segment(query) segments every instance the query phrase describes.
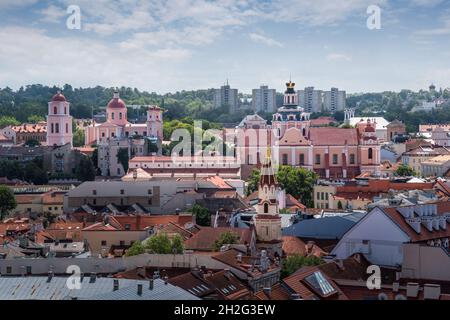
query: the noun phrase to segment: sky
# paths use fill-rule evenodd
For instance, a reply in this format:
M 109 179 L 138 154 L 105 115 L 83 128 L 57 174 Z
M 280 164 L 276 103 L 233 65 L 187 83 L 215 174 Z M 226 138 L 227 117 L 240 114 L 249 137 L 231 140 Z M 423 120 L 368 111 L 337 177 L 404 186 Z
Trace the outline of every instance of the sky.
M 14 89 L 30 84 L 61 85 L 68 83 L 75 87 L 86 87 L 100 85 L 108 87 L 135 87 L 141 90 L 162 93 L 219 87 L 228 80 L 231 86 L 246 94 L 263 84 L 281 91 L 290 77 L 297 85 L 297 89 L 312 86 L 322 90 L 337 87 L 350 93 L 425 89 L 432 83 L 441 88 L 450 87 L 450 0 L 273 0 L 78 0 L 0 0 L 0 88 L 8 86 Z M 380 8 L 380 29 L 368 28 L 367 21 L 374 13 L 367 8 L 374 5 Z M 73 5 L 80 9 L 80 29 L 67 28 L 67 20 L 73 23 Z

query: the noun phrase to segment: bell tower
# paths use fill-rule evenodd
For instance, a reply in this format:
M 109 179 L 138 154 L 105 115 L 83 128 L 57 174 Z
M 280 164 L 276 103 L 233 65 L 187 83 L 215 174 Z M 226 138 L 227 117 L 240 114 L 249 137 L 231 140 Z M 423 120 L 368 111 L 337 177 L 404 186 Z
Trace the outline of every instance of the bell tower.
M 147 112 L 147 136 L 160 139 L 162 142 L 163 138 L 163 121 L 162 117 L 163 117 L 161 108 L 157 106 L 149 106 L 149 108 Z
M 268 147 L 267 156 L 261 168 L 261 174 L 258 187 L 258 194 L 259 202 L 257 205 L 257 213 L 254 217 L 254 222 L 257 239 L 257 247 L 268 251 L 274 255 L 281 255 L 282 238 L 281 231 L 281 219 L 279 212 L 277 197 L 279 188 L 274 171 L 272 166 L 270 149 Z
M 48 104 L 47 127 L 47 145 L 52 146 L 61 146 L 69 143 L 72 148 L 72 141 L 73 137 L 72 128 L 72 117 L 70 116 L 69 103 L 66 99 L 64 95 L 58 90 L 57 94 L 53 96 L 51 101 Z

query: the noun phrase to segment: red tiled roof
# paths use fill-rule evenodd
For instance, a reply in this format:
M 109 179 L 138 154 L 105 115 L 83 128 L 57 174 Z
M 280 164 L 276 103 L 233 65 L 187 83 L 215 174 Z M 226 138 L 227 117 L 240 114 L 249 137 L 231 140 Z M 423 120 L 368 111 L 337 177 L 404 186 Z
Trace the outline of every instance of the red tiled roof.
M 303 255 L 301 256 L 311 255 L 321 257 L 328 254 L 319 247 L 313 243 L 306 244 L 300 239 L 294 236 L 283 236 L 282 239 L 283 242 L 282 247 L 283 252 L 288 256 L 293 255 Z
M 348 145 L 358 145 L 358 136 L 357 129 L 352 128 L 348 129 L 341 128 L 327 127 L 320 127 L 316 128 L 312 127 L 310 130 L 310 139 L 314 146 L 343 145 L 347 144 Z
M 287 289 L 282 286 L 281 284 L 277 283 L 271 288 L 270 293 L 270 294 L 267 293 L 263 290 L 260 291 L 255 293 L 255 296 L 260 300 L 290 300 L 291 296 Z
M 388 217 L 390 217 L 410 238 L 412 242 L 419 242 L 431 240 L 433 239 L 450 237 L 450 227 L 443 231 L 442 229 L 430 231 L 422 225 L 419 235 L 406 221 L 402 214 L 398 212 L 396 207 L 392 207 L 390 208 L 384 208 L 382 209 Z M 438 217 L 446 213 L 450 213 L 450 201 L 436 202 L 437 207 L 437 211 Z

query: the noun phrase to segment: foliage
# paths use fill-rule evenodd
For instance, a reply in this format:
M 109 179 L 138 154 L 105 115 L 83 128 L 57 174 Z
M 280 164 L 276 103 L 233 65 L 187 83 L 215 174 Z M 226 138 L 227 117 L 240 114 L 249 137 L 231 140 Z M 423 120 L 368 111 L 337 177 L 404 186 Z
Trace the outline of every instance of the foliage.
M 16 120 L 16 118 L 12 116 L 4 116 L 0 117 L 0 128 L 2 128 L 12 125 L 10 126 L 15 126 L 20 125 L 20 122 Z
M 277 173 L 277 178 L 281 188 L 286 190 L 286 193 L 290 194 L 297 199 L 307 207 L 313 207 L 313 188 L 315 183 L 317 179 L 317 175 L 315 173 L 304 168 L 300 168 L 289 166 L 280 166 L 280 167 Z
M 4 185 L 0 185 L 0 220 L 3 220 L 11 210 L 13 210 L 17 205 L 13 191 L 8 187 Z
M 219 251 L 222 246 L 225 245 L 229 244 L 233 244 L 237 243 L 239 239 L 238 236 L 234 233 L 230 231 L 226 231 L 226 232 L 221 233 L 219 239 L 217 239 L 214 243 L 214 249 L 215 251 Z
M 47 172 L 42 169 L 35 161 L 31 161 L 27 163 L 24 165 L 23 176 L 25 180 L 37 185 L 43 185 L 48 183 L 48 177 Z
M 128 170 L 129 162 L 129 158 L 128 149 L 126 148 L 120 148 L 117 154 L 117 158 L 124 170 L 124 172 L 127 172 Z
M 403 164 L 400 164 L 395 172 L 395 175 L 403 177 L 415 176 L 416 174 L 416 173 L 412 168 L 407 165 Z
M 247 196 L 254 192 L 254 191 L 258 190 L 258 186 L 260 178 L 261 173 L 260 170 L 256 169 L 253 169 L 247 180 L 247 188 L 246 190 Z
M 32 115 L 27 118 L 27 122 L 30 123 L 35 124 L 39 122 L 47 120 L 45 118 L 45 117 L 38 115 Z
M 211 215 L 208 209 L 200 205 L 196 204 L 188 211 L 191 212 L 195 216 L 196 220 L 196 224 L 200 225 L 201 226 L 210 226 L 211 224 Z
M 281 273 L 281 277 L 284 278 L 294 273 L 299 269 L 302 267 L 307 266 L 315 266 L 319 265 L 323 263 L 323 260 L 315 256 L 310 256 L 306 257 L 302 255 L 292 255 L 294 256 L 290 256 L 283 260 Z
M 147 249 L 154 253 L 161 254 L 168 254 L 172 253 L 172 245 L 170 240 L 167 235 L 163 233 L 163 234 L 154 235 L 149 238 L 145 243 L 145 249 Z
M 337 209 L 342 210 L 343 209 L 343 205 L 340 199 L 337 204 Z
M 73 134 L 73 146 L 76 147 L 80 147 L 84 146 L 85 140 L 85 134 L 84 130 L 80 129 L 81 128 L 76 127 L 75 131 Z
M 145 251 L 145 249 L 141 241 L 137 241 L 133 242 L 132 246 L 126 250 L 125 256 L 133 256 L 143 254 Z
M 173 236 L 172 241 L 172 252 L 176 254 L 182 254 L 184 251 L 184 245 L 182 237 L 178 234 L 177 234 Z
M 76 172 L 75 174 L 77 179 L 82 182 L 87 181 L 93 181 L 95 180 L 96 170 L 93 164 L 91 159 L 88 157 L 84 156 L 80 159 L 79 163 L 76 168 Z
M 40 142 L 38 140 L 34 139 L 30 139 L 26 141 L 25 144 L 27 146 L 32 147 L 39 146 L 40 144 Z

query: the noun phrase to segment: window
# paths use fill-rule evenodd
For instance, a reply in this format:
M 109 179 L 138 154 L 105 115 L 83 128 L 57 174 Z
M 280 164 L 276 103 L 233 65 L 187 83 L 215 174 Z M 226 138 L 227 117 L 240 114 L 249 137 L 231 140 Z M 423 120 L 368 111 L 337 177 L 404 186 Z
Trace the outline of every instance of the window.
M 349 161 L 350 159 L 350 164 L 355 164 L 355 154 L 350 154 L 350 158 Z
M 54 112 L 52 113 L 57 114 L 57 107 L 55 106 L 53 110 Z
M 67 109 L 68 108 L 64 107 L 64 114 L 67 114 Z
M 337 154 L 333 154 L 332 159 L 333 164 L 338 164 L 338 155 Z
M 325 200 L 329 200 L 329 196 L 327 192 L 325 192 Z
M 117 168 L 117 174 L 120 175 L 121 173 L 121 172 L 120 168 Z
M 97 203 L 96 199 L 93 199 L 93 204 L 96 205 Z
M 324 200 L 324 192 L 321 192 L 321 200 Z
M 65 126 L 66 128 L 66 133 L 69 133 L 69 126 L 67 122 Z
M 337 292 L 337 291 L 333 286 L 323 275 L 320 271 L 317 271 L 312 274 L 306 277 L 305 281 L 309 287 L 322 297 L 324 297 L 328 296 Z
M 55 132 L 58 133 L 59 133 L 59 123 L 56 123 L 55 126 Z
M 129 224 L 125 224 L 125 230 L 128 231 L 131 229 L 131 225 Z
M 150 189 L 148 189 L 148 194 L 151 195 L 152 194 L 152 190 Z
M 124 189 L 121 189 L 120 192 L 121 195 L 125 194 L 124 193 Z
M 299 160 L 300 164 L 300 165 L 304 165 L 305 163 L 305 159 L 304 154 L 300 154 L 299 158 L 300 156 L 300 162 Z
M 106 240 L 102 240 L 101 242 L 101 246 L 107 246 L 107 241 Z
M 373 159 L 373 150 L 374 149 L 370 148 L 368 150 L 368 159 Z
M 122 120 L 122 113 L 120 111 L 119 115 L 119 119 Z
M 31 266 L 27 266 L 26 268 L 26 272 L 29 276 L 32 272 L 32 267 Z
M 6 272 L 7 274 L 11 274 L 12 272 L 12 267 L 11 266 L 7 266 L 6 268 Z
M 95 190 L 93 190 L 92 193 L 93 195 L 97 195 L 97 191 Z
M 268 203 L 264 203 L 264 213 L 268 213 L 269 211 L 269 204 Z
M 321 161 L 321 157 L 320 154 L 316 154 L 315 157 L 315 164 L 320 165 Z
M 52 122 L 51 127 L 51 133 L 54 133 L 54 125 Z
M 287 154 L 283 154 L 282 157 L 282 163 L 283 165 L 287 165 L 288 163 L 288 156 Z
M 148 201 L 148 205 L 152 205 L 152 198 L 149 198 Z
M 114 120 L 114 112 L 112 112 L 111 115 L 111 119 Z
M 320 200 L 320 192 L 317 192 L 317 200 Z

